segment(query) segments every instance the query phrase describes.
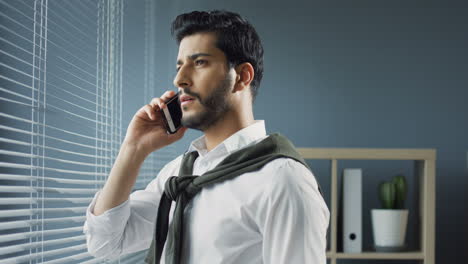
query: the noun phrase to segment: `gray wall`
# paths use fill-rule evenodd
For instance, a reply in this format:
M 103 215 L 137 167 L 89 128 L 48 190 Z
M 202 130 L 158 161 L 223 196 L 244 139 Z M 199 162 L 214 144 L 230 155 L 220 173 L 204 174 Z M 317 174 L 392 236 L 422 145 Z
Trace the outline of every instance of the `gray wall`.
M 254 1 L 241 0 L 224 3 L 220 1 L 166 1 L 157 4 L 157 78 L 160 91 L 172 88 L 177 50 L 176 44 L 170 37 L 170 23 L 178 13 L 195 10 L 225 9 L 237 12 L 246 17 L 256 28 L 262 39 L 265 50 L 265 73 L 255 106 L 256 119 L 266 119 L 267 131 L 278 131 L 288 136 L 297 146 L 308 147 L 420 148 L 433 148 L 437 149 L 436 226 L 436 257 L 438 263 L 468 258 L 466 251 L 468 228 L 467 207 L 465 203 L 468 180 L 467 158 L 468 144 L 468 50 L 468 5 L 463 3 L 430 3 L 419 1 L 342 1 L 338 2 L 298 1 Z M 375 190 L 378 182 L 400 171 L 410 176 L 411 196 L 416 196 L 417 183 L 411 176 L 411 163 L 368 163 L 348 162 L 339 167 L 357 166 L 364 168 L 364 229 L 370 230 L 369 209 L 379 207 Z M 129 27 L 126 53 L 142 44 L 135 36 L 143 32 L 142 1 L 127 1 L 125 23 Z M 124 126 L 144 100 L 133 93 L 131 87 L 126 87 L 128 102 L 124 109 Z M 329 189 L 329 177 L 326 172 L 328 164 L 312 163 L 315 174 L 325 189 Z M 411 219 L 408 236 L 409 247 L 417 247 L 417 222 Z M 137 72 L 144 55 L 137 52 L 126 56 L 129 68 L 135 66 Z M 181 151 L 200 133 L 189 132 L 184 139 L 175 145 Z M 365 250 L 371 247 L 371 232 L 366 232 L 364 242 Z M 410 210 L 416 210 L 417 199 L 411 197 L 407 203 Z M 326 198 L 329 203 L 329 191 Z

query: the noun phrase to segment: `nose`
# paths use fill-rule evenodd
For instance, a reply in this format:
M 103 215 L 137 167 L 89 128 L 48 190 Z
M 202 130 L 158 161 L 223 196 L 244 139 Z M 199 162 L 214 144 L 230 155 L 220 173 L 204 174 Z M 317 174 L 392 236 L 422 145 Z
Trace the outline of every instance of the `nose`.
M 189 75 L 188 71 L 186 70 L 184 66 L 180 66 L 179 70 L 174 78 L 173 83 L 175 87 L 182 88 L 182 89 L 185 88 L 190 87 L 192 84 Z

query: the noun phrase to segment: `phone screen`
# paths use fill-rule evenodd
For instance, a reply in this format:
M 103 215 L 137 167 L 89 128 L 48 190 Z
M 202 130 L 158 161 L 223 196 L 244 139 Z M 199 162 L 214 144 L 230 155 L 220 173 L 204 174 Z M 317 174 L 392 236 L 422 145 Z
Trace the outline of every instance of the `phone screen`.
M 181 126 L 182 111 L 181 108 L 179 98 L 179 93 L 177 93 L 177 94 L 166 102 L 167 107 L 163 109 L 165 120 L 168 133 L 175 133 Z

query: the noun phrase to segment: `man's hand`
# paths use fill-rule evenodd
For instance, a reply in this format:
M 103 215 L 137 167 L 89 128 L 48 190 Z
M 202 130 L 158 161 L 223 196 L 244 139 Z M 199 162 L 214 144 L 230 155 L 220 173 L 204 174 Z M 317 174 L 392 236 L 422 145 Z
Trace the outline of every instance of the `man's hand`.
M 167 134 L 162 115 L 160 109 L 167 106 L 163 103 L 176 94 L 172 91 L 168 91 L 160 98 L 154 98 L 151 103 L 142 107 L 134 116 L 127 130 L 127 134 L 104 187 L 96 202 L 93 213 L 99 215 L 112 208 L 113 208 L 127 200 L 136 180 L 139 170 L 145 159 L 150 153 L 174 142 L 182 138 L 187 128 L 182 128 L 175 134 Z
M 132 119 L 128 127 L 124 143 L 125 144 L 133 146 L 145 156 L 156 150 L 160 149 L 182 138 L 188 128 L 182 127 L 174 134 L 167 134 L 164 123 L 162 109 L 168 106 L 164 103 L 177 94 L 173 91 L 167 91 L 159 98 L 153 98 L 151 102 L 139 109 Z

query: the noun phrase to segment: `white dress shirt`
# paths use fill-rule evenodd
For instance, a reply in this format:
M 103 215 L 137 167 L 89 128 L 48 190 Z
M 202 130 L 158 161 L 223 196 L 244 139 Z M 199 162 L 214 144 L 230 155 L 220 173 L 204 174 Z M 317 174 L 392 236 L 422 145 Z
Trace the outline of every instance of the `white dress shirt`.
M 329 222 L 329 210 L 318 190 L 317 183 L 313 174 L 299 162 L 286 158 L 280 158 L 270 162 L 258 171 L 247 173 L 232 179 L 202 189 L 189 203 L 184 212 L 184 238 L 182 263 L 197 264 L 261 264 L 326 264 L 326 235 Z M 149 248 L 153 237 L 159 201 L 164 189 L 164 185 L 169 176 L 177 176 L 183 156 L 179 156 L 164 167 L 153 181 L 143 190 L 133 192 L 128 200 L 98 216 L 93 215 L 93 208 L 100 191 L 98 191 L 88 208 L 84 231 L 86 235 L 88 250 L 92 255 L 114 259 L 120 255 Z M 212 169 L 231 153 L 260 141 L 266 137 L 264 121 L 257 122 L 235 133 L 208 153 L 203 136 L 192 142 L 189 151 L 198 151 L 199 155 L 194 164 L 193 175 L 200 175 Z M 175 208 L 174 202 L 170 214 L 170 222 Z

